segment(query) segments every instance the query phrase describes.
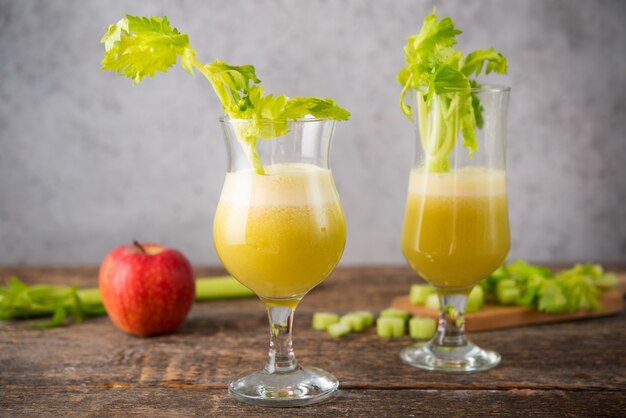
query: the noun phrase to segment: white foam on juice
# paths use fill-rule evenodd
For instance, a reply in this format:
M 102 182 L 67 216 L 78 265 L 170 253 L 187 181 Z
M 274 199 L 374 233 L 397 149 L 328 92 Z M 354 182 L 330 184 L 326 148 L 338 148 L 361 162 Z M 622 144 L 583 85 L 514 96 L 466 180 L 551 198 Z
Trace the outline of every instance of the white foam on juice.
M 409 193 L 432 196 L 485 196 L 506 195 L 506 180 L 505 171 L 497 169 L 485 167 L 467 167 L 465 168 L 456 169 L 443 173 L 436 173 L 424 171 L 422 168 L 416 168 L 411 171 L 409 185 Z
M 219 202 L 240 206 L 311 206 L 328 204 L 338 202 L 338 198 L 332 176 L 331 171 L 311 164 L 279 164 L 264 166 L 265 174 L 261 175 L 250 171 L 229 172 L 226 176 L 221 196 Z

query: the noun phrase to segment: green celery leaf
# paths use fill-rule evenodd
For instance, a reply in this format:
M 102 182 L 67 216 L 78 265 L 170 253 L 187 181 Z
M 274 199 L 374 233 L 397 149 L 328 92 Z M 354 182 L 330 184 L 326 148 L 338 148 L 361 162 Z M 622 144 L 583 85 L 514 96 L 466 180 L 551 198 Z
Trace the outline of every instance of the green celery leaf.
M 540 295 L 540 291 L 548 277 L 540 274 L 532 274 L 527 278 L 525 282 L 525 286 L 523 289 L 522 295 L 519 301 L 520 305 L 531 307 L 536 306 L 538 302 Z
M 327 98 L 305 97 L 295 97 L 288 100 L 285 105 L 283 110 L 282 117 L 288 119 L 297 119 L 309 115 L 317 118 L 332 119 L 340 121 L 348 120 L 350 116 L 350 112 L 338 106 L 334 100 Z
M 472 157 L 474 152 L 478 150 L 478 144 L 475 131 L 477 124 L 477 120 L 474 109 L 474 100 L 475 96 L 472 96 L 471 93 L 467 93 L 463 94 L 459 93 L 461 103 L 459 111 L 460 115 L 461 130 L 463 137 L 462 146 L 469 150 L 469 157 Z
M 216 60 L 203 66 L 203 73 L 210 82 L 221 103 L 226 114 L 233 118 L 243 118 L 255 108 L 251 97 L 256 90 L 256 96 L 261 97 L 263 93 L 262 87 L 255 86 L 262 81 L 256 76 L 255 69 L 252 65 L 235 66 L 230 65 L 220 60 Z
M 477 76 L 482 72 L 486 62 L 485 74 L 493 72 L 500 74 L 505 74 L 507 71 L 507 60 L 501 53 L 497 52 L 493 47 L 488 50 L 477 50 L 470 53 L 463 59 L 460 62 L 460 71 L 467 77 L 473 75 Z
M 448 64 L 442 64 L 435 72 L 431 80 L 432 92 L 439 94 L 449 93 L 450 89 L 457 91 L 464 91 L 469 90 L 470 85 L 469 81 L 460 71 Z
M 129 26 L 127 18 L 122 18 L 114 25 L 110 25 L 107 29 L 107 31 L 103 37 L 102 37 L 100 42 L 105 44 L 105 50 L 109 51 L 114 48 L 115 44 L 119 42 L 121 38 L 123 33 L 128 35 L 129 31 Z
M 546 280 L 539 290 L 539 296 L 537 308 L 540 311 L 551 313 L 556 313 L 565 311 L 567 308 L 567 299 L 561 286 L 554 280 Z
M 554 279 L 558 282 L 567 298 L 567 311 L 574 311 L 581 309 L 599 310 L 602 308 L 598 300 L 600 290 L 595 286 L 594 277 L 594 273 L 580 265 L 576 265 L 571 269 L 557 273 Z
M 177 29 L 171 27 L 167 18 L 152 17 L 148 18 L 143 18 L 127 15 L 115 25 L 110 26 L 101 40 L 105 45 L 105 53 L 102 63 L 102 69 L 116 72 L 132 79 L 136 85 L 147 76 L 154 76 L 157 71 L 165 72 L 176 63 L 178 56 L 184 57 L 184 68 L 193 73 L 190 61 L 196 53 L 189 44 L 188 36 L 180 33 Z
M 480 100 L 475 92 L 471 92 L 472 100 L 472 106 L 475 119 L 476 126 L 478 129 L 482 129 L 484 125 L 484 120 L 483 116 L 484 108 Z M 476 88 L 480 88 L 480 84 L 474 80 L 470 80 L 470 85 L 472 89 Z
M 90 291 L 95 293 L 87 303 L 83 303 L 78 294 L 78 288 L 74 286 L 51 285 L 41 284 L 29 286 L 16 277 L 11 277 L 6 286 L 0 286 L 0 319 L 30 318 L 53 315 L 52 320 L 35 325 L 46 328 L 62 325 L 69 313 L 74 322 L 79 322 L 85 317 L 105 313 L 97 288 Z
M 58 327 L 64 325 L 64 322 L 67 315 L 66 308 L 62 305 L 58 305 L 55 309 L 52 318 L 48 321 L 38 323 L 34 326 L 45 329 L 50 328 Z
M 502 266 L 491 275 L 480 283 L 484 290 L 488 293 L 493 294 L 505 287 L 515 286 L 521 290 L 521 295 L 517 303 L 523 306 L 533 307 L 541 311 L 550 313 L 571 312 L 581 309 L 596 310 L 602 310 L 599 300 L 600 288 L 596 283 L 599 277 L 604 277 L 609 273 L 604 273 L 601 266 L 592 264 L 578 264 L 570 269 L 553 274 L 548 268 L 530 264 L 522 260 L 518 260 Z
M 404 48 L 407 65 L 401 69 L 397 76 L 398 81 L 403 87 L 400 97 L 400 103 L 403 113 L 412 121 L 412 107 L 407 104 L 405 99 L 411 88 L 434 86 L 435 82 L 435 74 L 446 61 L 454 54 L 454 50 L 450 47 L 456 43 L 455 37 L 462 32 L 454 28 L 454 24 L 450 18 L 444 18 L 440 20 L 434 11 L 425 18 L 422 27 L 418 33 L 409 37 Z M 448 75 L 445 69 L 439 84 L 445 83 L 443 79 Z M 427 101 L 429 104 L 433 93 L 429 91 Z
M 442 18 L 440 21 L 434 11 L 426 17 L 418 34 L 409 37 L 405 48 L 405 52 L 408 57 L 407 62 L 414 61 L 419 65 L 432 65 L 438 61 L 443 61 L 455 51 L 447 48 L 457 43 L 455 37 L 462 32 L 454 27 L 452 19 L 448 17 Z

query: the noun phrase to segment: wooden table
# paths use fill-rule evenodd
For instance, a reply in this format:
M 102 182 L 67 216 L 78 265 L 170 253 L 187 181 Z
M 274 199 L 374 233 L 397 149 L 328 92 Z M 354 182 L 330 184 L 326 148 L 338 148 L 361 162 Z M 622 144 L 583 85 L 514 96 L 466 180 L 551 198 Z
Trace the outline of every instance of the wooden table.
M 372 416 L 381 417 L 420 416 L 624 416 L 626 409 L 626 314 L 606 318 L 472 334 L 472 340 L 480 345 L 497 350 L 503 357 L 501 365 L 490 371 L 472 375 L 450 375 L 420 371 L 402 363 L 397 353 L 411 341 L 407 338 L 384 340 L 377 337 L 373 329 L 337 340 L 310 328 L 311 312 L 322 310 L 341 312 L 357 309 L 379 310 L 386 307 L 393 297 L 406 292 L 416 276 L 407 268 L 368 267 L 338 269 L 327 281 L 305 297 L 296 316 L 295 347 L 300 363 L 330 370 L 340 381 L 340 390 L 334 399 L 322 404 L 296 409 L 265 409 L 240 403 L 228 396 L 227 384 L 239 374 L 263 366 L 267 352 L 268 324 L 260 301 L 253 299 L 196 303 L 178 334 L 144 339 L 123 334 L 105 317 L 90 319 L 81 324 L 48 330 L 34 329 L 28 321 L 0 322 L 0 414 L 8 416 L 99 416 L 120 415 L 163 416 Z M 96 286 L 97 268 L 6 268 L 0 268 L 0 281 L 14 274 L 29 282 L 76 284 L 87 287 Z M 215 269 L 198 269 L 198 274 L 222 273 Z

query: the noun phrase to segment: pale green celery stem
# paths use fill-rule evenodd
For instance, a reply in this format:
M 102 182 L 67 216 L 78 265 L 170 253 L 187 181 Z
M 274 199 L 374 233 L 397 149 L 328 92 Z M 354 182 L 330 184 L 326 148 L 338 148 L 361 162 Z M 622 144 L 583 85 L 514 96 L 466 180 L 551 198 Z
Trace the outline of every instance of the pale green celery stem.
M 102 301 L 98 288 L 89 288 L 87 289 L 81 289 L 77 290 L 77 294 L 82 304 L 94 306 L 101 305 Z
M 259 156 L 258 152 L 256 148 L 256 143 L 258 139 L 255 137 L 243 139 L 237 134 L 237 138 L 248 158 L 248 159 L 252 166 L 255 173 L 264 176 L 265 172 Z
M 459 99 L 457 95 L 447 106 L 447 99 L 442 95 L 436 95 L 431 101 L 430 105 L 423 100 L 418 100 L 418 111 L 419 125 L 422 147 L 424 151 L 426 159 L 425 164 L 427 171 L 434 172 L 448 172 L 450 169 L 450 154 L 454 147 L 455 141 L 459 131 L 458 104 Z M 431 107 L 433 112 L 432 121 L 430 117 Z
M 254 292 L 243 285 L 231 276 L 217 276 L 219 277 L 203 278 L 198 278 L 196 281 L 196 290 L 195 299 L 196 301 L 217 299 L 228 299 L 255 296 Z
M 253 168 L 254 172 L 261 175 L 266 174 L 260 160 L 256 147 L 257 137 L 247 137 L 243 138 L 237 133 L 237 139 L 241 145 L 249 161 Z M 218 87 L 215 85 L 210 73 L 206 71 L 204 64 L 200 61 L 194 58 L 193 62 L 193 66 L 204 75 L 211 84 L 219 99 Z
M 426 140 L 428 136 L 428 132 L 430 131 L 430 119 L 429 121 L 430 106 L 424 100 L 424 94 L 417 90 L 417 101 L 418 123 L 418 127 L 420 135 L 421 142 L 423 150 L 426 152 L 427 148 L 426 144 Z
M 198 301 L 218 299 L 226 299 L 247 297 L 254 296 L 254 292 L 243 285 L 231 276 L 218 276 L 214 277 L 203 277 L 195 280 L 195 300 Z M 87 288 L 85 289 L 79 289 L 77 293 L 82 303 L 87 305 L 96 306 L 102 304 L 102 299 L 98 288 Z

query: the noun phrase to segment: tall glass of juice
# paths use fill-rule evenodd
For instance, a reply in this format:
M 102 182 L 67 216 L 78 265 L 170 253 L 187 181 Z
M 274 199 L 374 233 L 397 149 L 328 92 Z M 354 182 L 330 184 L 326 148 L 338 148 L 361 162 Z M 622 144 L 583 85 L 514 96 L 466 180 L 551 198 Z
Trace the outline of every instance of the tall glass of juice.
M 401 357 L 406 363 L 423 369 L 455 373 L 466 373 L 486 370 L 496 366 L 501 359 L 498 353 L 482 349 L 468 341 L 464 332 L 464 314 L 467 297 L 472 288 L 502 264 L 509 250 L 509 229 L 506 188 L 505 159 L 505 139 L 509 88 L 500 86 L 484 86 L 461 91 L 449 90 L 434 95 L 428 109 L 423 98 L 424 92 L 417 91 L 418 130 L 416 151 L 410 176 L 401 243 L 403 254 L 413 270 L 437 288 L 441 309 L 437 333 L 431 341 L 408 347 L 402 351 Z M 474 111 L 479 113 L 475 147 L 469 151 L 458 127 L 460 118 L 465 117 L 454 106 L 462 100 L 474 100 Z
M 333 120 L 309 118 L 292 121 L 224 118 L 220 119 L 228 151 L 228 168 L 214 221 L 214 240 L 219 257 L 226 268 L 235 278 L 255 292 L 267 308 L 270 325 L 270 342 L 267 363 L 263 369 L 240 377 L 229 385 L 229 391 L 235 398 L 253 404 L 271 406 L 295 406 L 311 404 L 327 399 L 338 387 L 338 381 L 332 374 L 317 368 L 304 368 L 297 362 L 292 345 L 292 328 L 294 311 L 304 295 L 327 277 L 339 261 L 344 248 L 346 233 L 344 217 L 329 165 L 329 153 L 335 125 Z M 254 132 L 254 140 L 250 141 L 250 132 Z

